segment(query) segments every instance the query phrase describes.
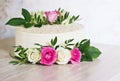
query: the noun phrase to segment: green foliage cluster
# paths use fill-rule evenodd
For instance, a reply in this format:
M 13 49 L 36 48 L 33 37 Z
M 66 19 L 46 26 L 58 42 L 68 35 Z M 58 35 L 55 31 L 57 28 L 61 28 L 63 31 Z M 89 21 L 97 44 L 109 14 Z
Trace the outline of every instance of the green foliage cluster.
M 20 18 L 20 17 L 10 19 L 6 24 L 6 25 L 17 26 L 22 26 L 26 28 L 34 27 L 38 27 L 39 28 L 43 26 L 41 25 L 45 25 L 50 24 L 48 25 L 57 24 L 63 24 L 61 23 L 68 19 L 68 23 L 70 24 L 76 21 L 79 17 L 79 15 L 77 16 L 70 16 L 70 13 L 66 11 L 63 9 L 59 8 L 58 10 L 60 14 L 59 15 L 56 21 L 54 22 L 49 22 L 45 15 L 44 14 L 45 14 L 43 11 L 43 14 L 34 13 L 35 14 L 30 13 L 28 10 L 24 9 L 22 9 L 22 16 L 24 17 Z M 62 14 L 63 13 L 65 14 Z

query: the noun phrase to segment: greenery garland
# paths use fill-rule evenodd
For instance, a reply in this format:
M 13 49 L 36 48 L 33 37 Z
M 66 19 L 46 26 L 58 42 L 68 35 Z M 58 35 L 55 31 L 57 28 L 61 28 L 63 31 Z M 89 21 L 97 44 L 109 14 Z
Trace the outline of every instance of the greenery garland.
M 70 24 L 76 21 L 77 19 L 78 21 L 79 15 L 77 16 L 71 16 L 69 12 L 64 10 L 64 9 L 59 8 L 58 10 L 50 11 L 46 11 L 34 12 L 30 13 L 27 9 L 22 8 L 22 15 L 23 17 L 22 18 L 20 17 L 10 19 L 6 24 L 6 25 L 17 26 L 24 26 L 26 28 L 34 27 L 38 27 L 39 28 L 43 26 L 41 25 L 46 25 L 61 24 Z M 52 22 L 50 21 L 50 17 L 53 17 L 54 21 Z M 49 14 L 46 14 L 47 13 Z

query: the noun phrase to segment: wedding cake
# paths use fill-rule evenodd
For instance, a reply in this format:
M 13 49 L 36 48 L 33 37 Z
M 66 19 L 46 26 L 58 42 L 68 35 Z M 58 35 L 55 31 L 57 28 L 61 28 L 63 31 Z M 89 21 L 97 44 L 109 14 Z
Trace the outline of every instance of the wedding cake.
M 14 57 L 18 59 L 17 61 L 12 61 L 9 63 L 17 64 L 21 63 L 20 64 L 30 63 L 37 64 L 35 63 L 46 65 L 51 65 L 55 63 L 60 64 L 65 64 L 69 63 L 76 64 L 80 62 L 81 61 L 92 61 L 98 57 L 101 53 L 99 49 L 90 45 L 90 40 L 86 39 L 85 33 L 85 29 L 83 25 L 75 23 L 73 23 L 79 19 L 79 15 L 77 16 L 71 16 L 71 14 L 63 9 L 59 8 L 58 10 L 48 11 L 44 11 L 34 12 L 30 13 L 28 10 L 24 9 L 22 9 L 22 12 L 23 18 L 13 18 L 9 20 L 6 24 L 14 26 L 16 26 L 16 31 L 15 44 Z

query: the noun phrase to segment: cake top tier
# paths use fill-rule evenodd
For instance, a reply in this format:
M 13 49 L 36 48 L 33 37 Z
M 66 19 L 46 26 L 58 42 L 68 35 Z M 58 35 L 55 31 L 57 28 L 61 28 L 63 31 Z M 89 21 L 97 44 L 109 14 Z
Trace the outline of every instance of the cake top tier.
M 6 24 L 9 25 L 23 27 L 28 28 L 33 27 L 37 27 L 39 28 L 43 26 L 44 25 L 51 25 L 58 24 L 56 25 L 60 24 L 58 25 L 65 24 L 71 24 L 76 21 L 78 20 L 79 16 L 78 14 L 78 16 L 70 15 L 70 14 L 69 12 L 64 10 L 64 9 L 59 8 L 58 10 L 49 11 L 45 11 L 31 12 L 31 13 L 27 10 L 26 9 L 22 9 L 22 16 L 24 17 L 19 18 L 21 17 L 15 18 L 13 18 L 9 20 Z

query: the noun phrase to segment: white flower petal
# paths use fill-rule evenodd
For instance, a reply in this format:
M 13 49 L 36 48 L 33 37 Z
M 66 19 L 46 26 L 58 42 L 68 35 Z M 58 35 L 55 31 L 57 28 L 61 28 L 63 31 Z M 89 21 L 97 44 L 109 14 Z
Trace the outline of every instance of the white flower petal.
M 28 56 L 28 61 L 33 63 L 34 64 L 40 60 L 41 58 L 40 51 L 36 49 L 33 48 L 29 48 L 26 52 Z
M 69 50 L 63 48 L 59 48 L 58 51 L 58 58 L 56 62 L 58 64 L 67 64 L 69 61 L 71 57 L 71 54 Z

